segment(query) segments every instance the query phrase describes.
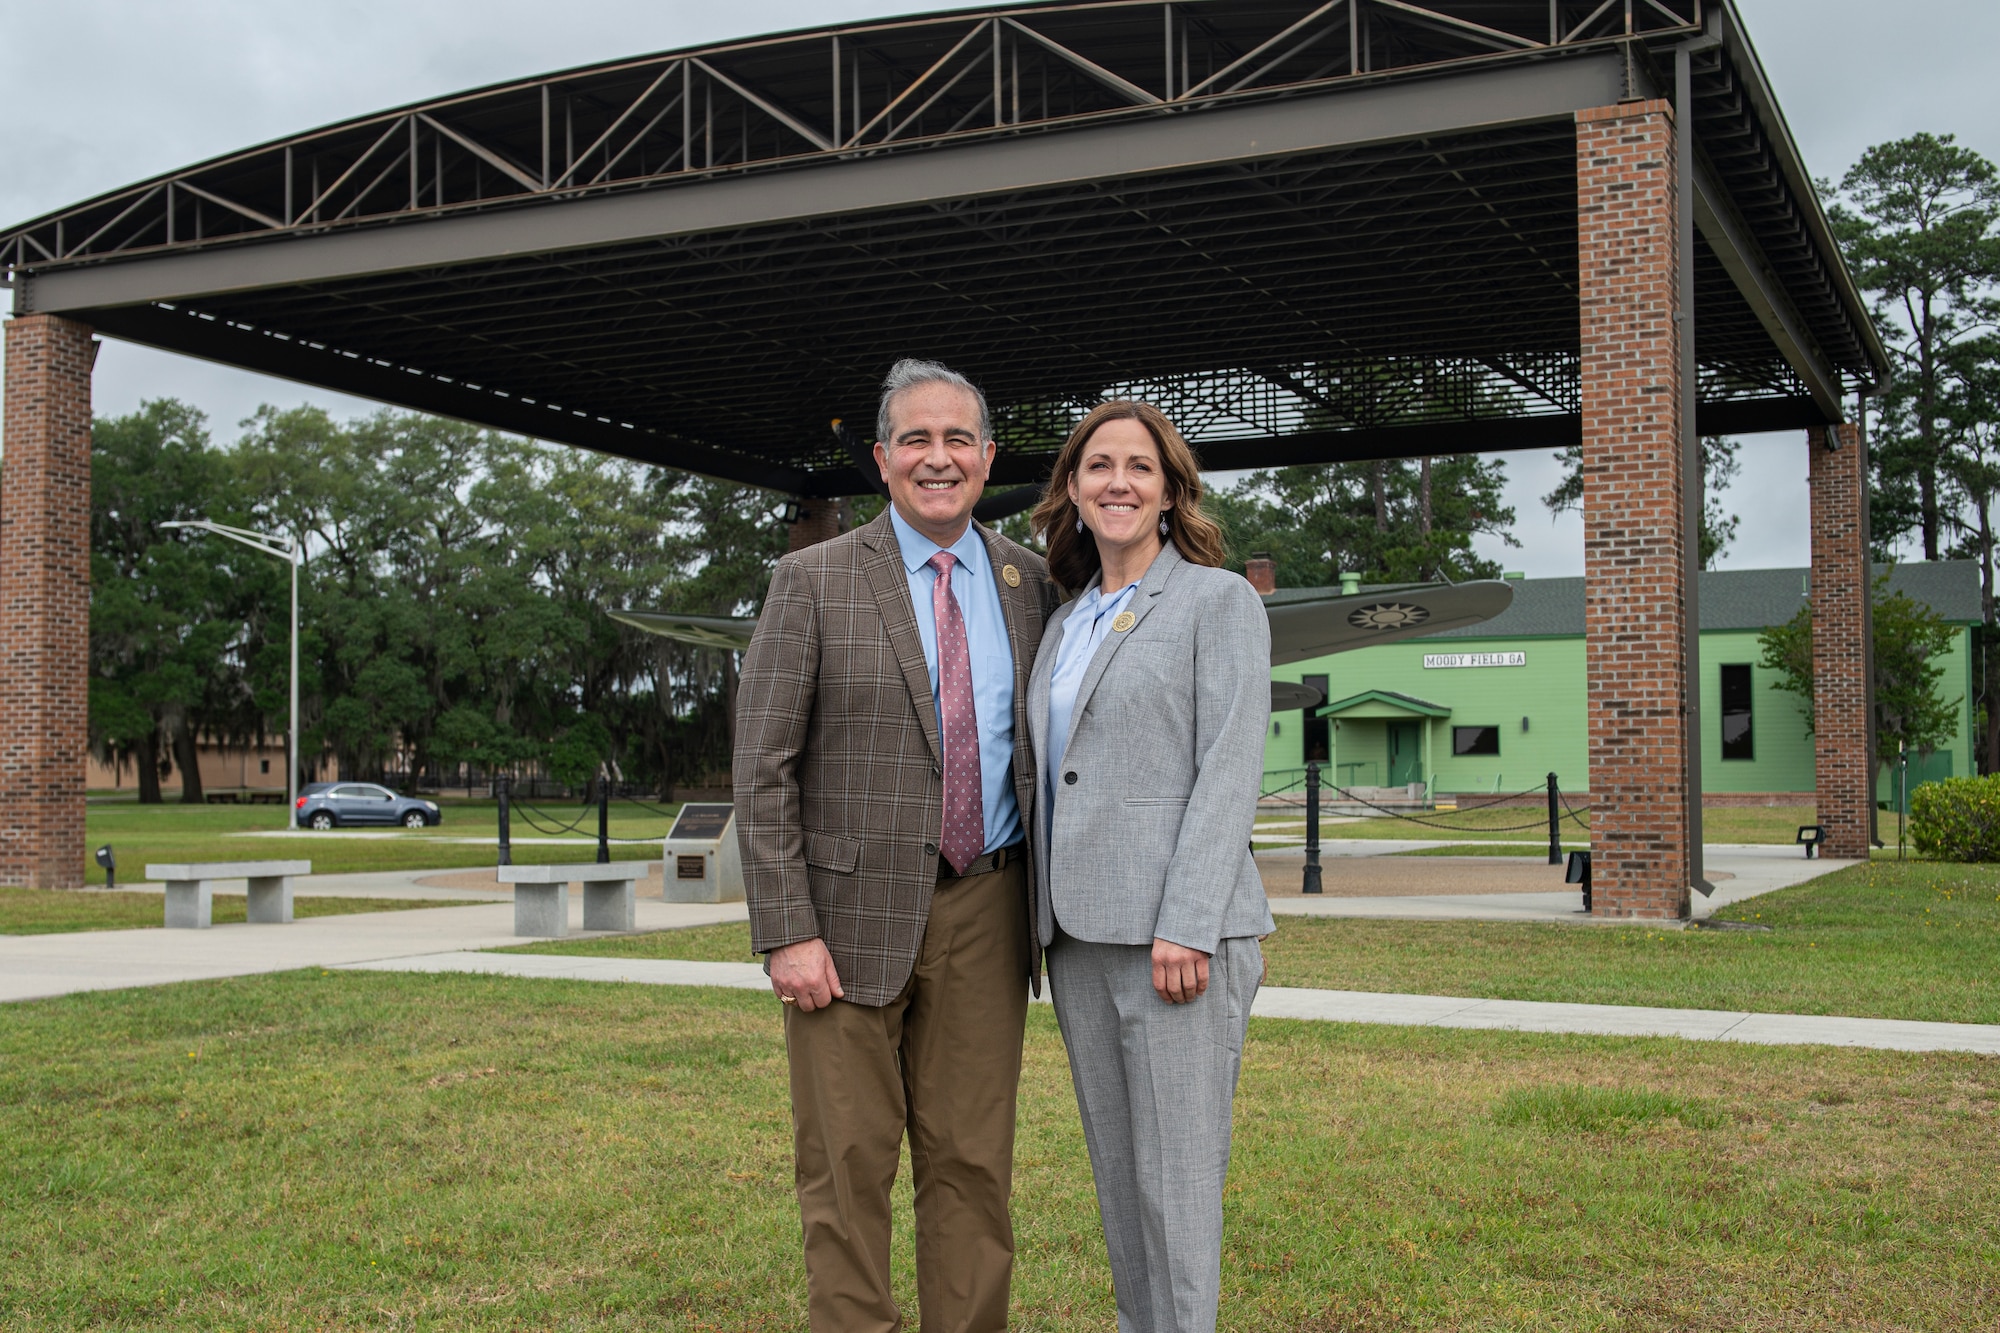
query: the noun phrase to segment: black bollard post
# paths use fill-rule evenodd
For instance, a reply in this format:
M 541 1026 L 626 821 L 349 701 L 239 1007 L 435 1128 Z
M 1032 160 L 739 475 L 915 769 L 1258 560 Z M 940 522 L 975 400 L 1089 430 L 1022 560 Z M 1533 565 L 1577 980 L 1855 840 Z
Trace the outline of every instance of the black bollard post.
M 1323 893 L 1320 859 L 1320 770 L 1317 762 L 1309 762 L 1306 767 L 1306 841 L 1302 893 L 1312 895 Z
M 502 773 L 496 777 L 498 820 L 498 865 L 503 866 L 511 865 L 510 819 L 509 779 L 508 774 Z
M 598 826 L 596 860 L 596 864 L 608 864 L 610 860 L 608 836 L 609 772 L 600 771 L 598 793 Z
M 1898 792 L 1898 862 L 1904 859 L 1904 842 L 1908 816 L 1907 753 L 1907 741 L 1899 741 L 1897 786 Z
M 1547 806 L 1549 830 L 1548 864 L 1554 866 L 1563 864 L 1561 849 L 1558 780 L 1554 771 L 1547 774 Z

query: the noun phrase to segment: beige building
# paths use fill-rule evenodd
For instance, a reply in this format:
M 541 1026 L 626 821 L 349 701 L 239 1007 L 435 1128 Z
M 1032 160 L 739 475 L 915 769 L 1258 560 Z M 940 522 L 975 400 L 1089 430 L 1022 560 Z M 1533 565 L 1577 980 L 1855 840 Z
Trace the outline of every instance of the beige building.
M 225 746 L 216 741 L 204 740 L 198 743 L 199 772 L 204 795 L 209 799 L 283 799 L 285 791 L 285 748 L 282 741 L 254 747 Z M 94 755 L 86 758 L 86 789 L 93 793 L 134 792 L 139 788 L 135 764 L 129 760 L 115 767 L 102 763 Z M 161 778 L 161 791 L 169 799 L 178 799 L 182 789 L 182 776 L 177 763 L 171 772 Z

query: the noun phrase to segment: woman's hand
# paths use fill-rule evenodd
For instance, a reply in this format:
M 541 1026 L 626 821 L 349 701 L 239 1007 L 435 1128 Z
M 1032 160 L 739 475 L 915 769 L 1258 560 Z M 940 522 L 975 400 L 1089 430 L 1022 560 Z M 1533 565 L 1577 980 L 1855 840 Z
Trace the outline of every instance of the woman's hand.
M 1208 988 L 1210 955 L 1157 937 L 1152 945 L 1153 987 L 1162 999 L 1170 1003 L 1186 1003 L 1200 997 Z

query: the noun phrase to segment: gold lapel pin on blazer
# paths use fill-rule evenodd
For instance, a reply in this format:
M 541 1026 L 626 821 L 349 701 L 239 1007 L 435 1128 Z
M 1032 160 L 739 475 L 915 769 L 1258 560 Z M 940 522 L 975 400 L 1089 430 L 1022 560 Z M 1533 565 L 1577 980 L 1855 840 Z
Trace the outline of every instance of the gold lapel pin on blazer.
M 1021 584 L 1021 576 L 1017 567 L 1010 563 L 1002 566 L 1001 573 L 1002 580 L 1011 588 L 1019 588 Z
M 1122 633 L 1131 629 L 1136 622 L 1136 616 L 1131 611 L 1125 611 L 1116 616 L 1112 623 L 1113 632 Z

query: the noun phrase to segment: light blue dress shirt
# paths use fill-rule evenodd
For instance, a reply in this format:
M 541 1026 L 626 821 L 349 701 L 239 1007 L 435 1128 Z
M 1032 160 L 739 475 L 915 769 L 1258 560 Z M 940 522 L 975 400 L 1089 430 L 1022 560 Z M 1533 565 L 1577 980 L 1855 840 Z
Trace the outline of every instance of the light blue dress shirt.
M 1055 780 L 1065 751 L 1078 691 L 1098 648 L 1104 642 L 1117 615 L 1129 605 L 1139 584 L 1137 579 L 1107 598 L 1098 586 L 1081 595 L 1076 606 L 1060 627 L 1061 637 L 1050 679 L 1049 724 L 1049 755 L 1045 776 L 1051 801 L 1055 793 Z
M 1022 839 L 1022 822 L 1011 776 L 1015 745 L 1014 712 L 1014 665 L 1002 605 L 985 544 L 972 523 L 951 547 L 942 547 L 910 526 L 891 506 L 891 519 L 904 565 L 930 679 L 935 709 L 938 705 L 939 665 L 933 595 L 937 572 L 926 563 L 941 549 L 956 557 L 951 584 L 965 623 L 975 710 L 979 726 L 985 852 L 1006 846 Z

